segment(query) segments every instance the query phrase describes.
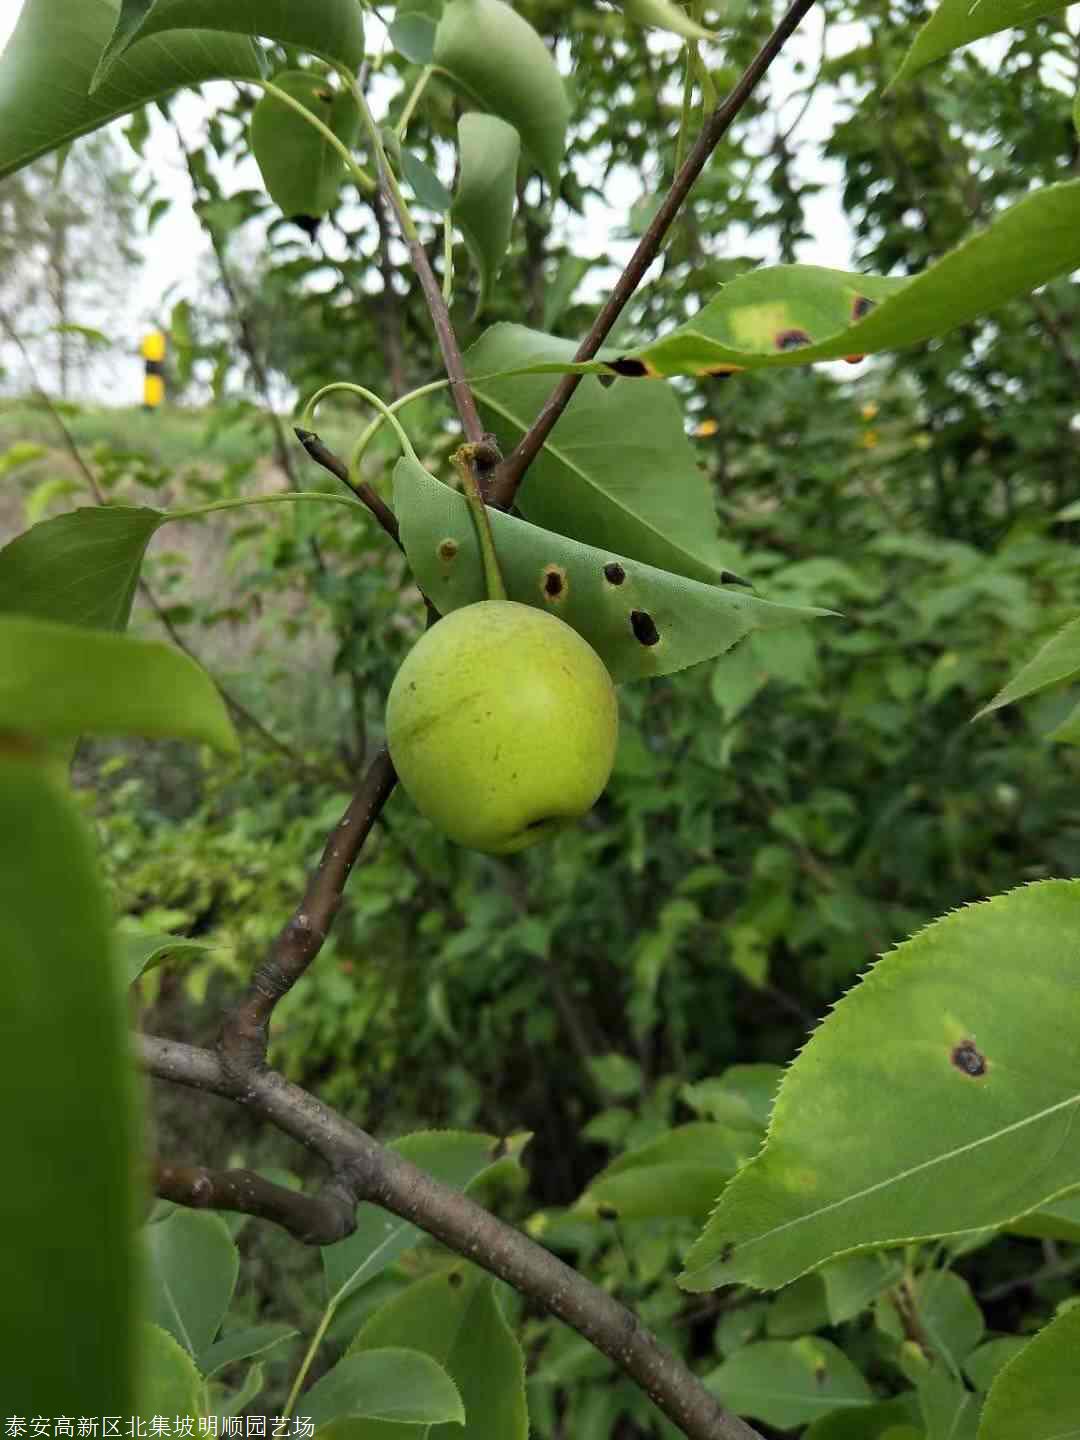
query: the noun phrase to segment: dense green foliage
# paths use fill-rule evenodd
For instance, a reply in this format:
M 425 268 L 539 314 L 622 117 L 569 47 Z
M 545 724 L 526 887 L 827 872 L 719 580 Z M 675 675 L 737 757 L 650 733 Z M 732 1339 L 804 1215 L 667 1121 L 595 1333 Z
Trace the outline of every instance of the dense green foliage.
M 1080 1260 L 1080 1211 L 1069 1195 L 1011 1226 L 839 1259 L 765 1297 L 742 1285 L 699 1297 L 675 1283 L 722 1187 L 760 1148 L 776 1079 L 872 960 L 945 913 L 1025 883 L 1080 874 L 1078 751 L 1046 738 L 1077 702 L 1075 683 L 971 719 L 1080 605 L 1077 285 L 1061 279 L 938 338 L 851 369 L 788 368 L 674 384 L 693 449 L 662 473 L 707 477 L 722 562 L 769 600 L 836 612 L 807 624 L 754 632 L 717 659 L 623 687 L 616 772 L 595 810 L 549 845 L 502 860 L 453 847 L 396 791 L 366 847 L 321 955 L 275 1012 L 269 1060 L 381 1138 L 436 1126 L 534 1138 L 483 1197 L 622 1299 L 762 1434 L 972 1437 L 994 1371 L 1068 1299 Z M 383 740 L 385 697 L 426 616 L 407 562 L 358 507 L 275 504 L 174 522 L 151 545 L 132 629 L 158 640 L 162 616 L 246 712 L 242 761 L 186 744 L 83 740 L 73 772 L 123 930 L 201 942 L 143 974 L 134 991 L 146 1028 L 204 1044 L 289 915 L 361 769 Z M 856 0 L 826 7 L 830 48 L 762 87 L 719 147 L 616 336 L 623 354 L 692 319 L 724 283 L 762 261 L 793 263 L 813 237 L 818 260 L 895 279 L 918 274 L 1031 187 L 1077 176 L 1075 34 L 1054 14 L 889 90 L 924 7 Z M 205 142 L 181 135 L 196 208 L 213 248 L 215 276 L 173 312 L 174 382 L 196 402 L 152 417 L 71 407 L 60 412 L 107 503 L 179 509 L 331 483 L 265 414 L 274 395 L 347 379 L 393 399 L 441 374 L 427 313 L 382 198 L 351 177 L 325 220 L 280 214 L 262 190 L 229 187 L 259 135 L 251 86 L 209 111 Z M 465 231 L 451 313 L 465 346 L 499 320 L 579 338 L 609 274 L 578 245 L 584 212 L 630 173 L 640 197 L 618 224 L 639 235 L 685 152 L 703 102 L 730 84 L 773 25 L 769 7 L 732 6 L 705 58 L 609 8 L 517 5 L 593 102 L 576 110 L 557 195 L 525 166 L 508 256 Z M 416 1347 L 416 1312 L 486 1336 L 520 1426 L 519 1377 L 503 1309 L 525 1345 L 530 1425 L 545 1440 L 676 1435 L 637 1389 L 580 1337 L 469 1272 L 449 1298 L 445 1250 L 402 1245 L 380 1274 L 337 1304 L 309 1380 L 349 1353 L 324 1390 L 365 1377 L 364 1351 Z M 158 1276 L 204 1253 L 216 1287 L 193 1355 L 212 1386 L 200 1402 L 268 1413 L 284 1401 L 322 1309 L 317 1256 L 253 1221 L 162 1208 L 152 1231 Z M 425 75 L 426 6 L 379 60 L 401 172 L 432 256 L 440 252 L 440 190 L 463 107 L 448 75 Z M 0 473 L 21 504 L 2 513 L 10 535 L 90 498 L 40 405 L 0 409 Z M 164 1152 L 312 1178 L 311 1162 L 216 1103 L 193 1115 L 187 1097 L 158 1090 L 157 1129 Z M 444 389 L 401 412 L 423 466 L 445 476 L 457 435 Z M 430 1385 L 431 1417 L 454 1419 L 458 1367 L 469 1420 L 469 1360 L 435 1339 L 405 1388 Z M 559 176 L 561 120 L 493 92 L 540 171 Z M 837 178 L 856 251 L 812 233 L 815 193 Z M 319 414 L 320 434 L 346 456 L 370 417 L 339 398 Z M 286 27 L 270 47 L 276 70 L 308 69 L 314 105 L 325 70 Z M 396 448 L 384 427 L 362 454 L 362 476 L 391 499 Z M 1019 1393 L 1069 1334 L 1066 1310 L 1009 1375 Z M 822 149 L 836 168 L 822 180 L 797 127 L 807 113 L 831 124 Z M 444 21 L 435 51 L 459 82 L 475 58 Z M 187 1385 L 162 1312 L 146 1354 Z M 137 152 L 166 121 L 147 108 L 127 124 Z M 221 741 L 221 729 L 197 718 L 165 732 Z M 210 1358 L 242 1325 L 280 1327 Z M 872 1146 L 876 1095 L 849 1123 Z M 434 1155 L 460 1189 L 484 1174 Z M 281 25 L 305 24 L 302 6 L 283 6 Z M 619 396 L 662 381 L 616 380 Z M 698 89 L 681 92 L 683 57 Z

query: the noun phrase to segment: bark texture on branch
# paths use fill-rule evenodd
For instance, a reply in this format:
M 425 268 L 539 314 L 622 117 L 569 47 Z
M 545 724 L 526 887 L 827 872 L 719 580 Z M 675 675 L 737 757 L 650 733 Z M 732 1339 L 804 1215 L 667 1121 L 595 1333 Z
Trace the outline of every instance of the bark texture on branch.
M 333 1244 L 353 1233 L 356 1227 L 355 1204 L 348 1189 L 332 1182 L 319 1194 L 311 1195 L 272 1183 L 256 1172 L 247 1169 L 215 1170 L 203 1166 L 177 1165 L 158 1160 L 153 1167 L 153 1187 L 159 1197 L 183 1206 L 244 1213 L 279 1224 L 302 1243 L 321 1246 Z
M 339 1193 L 348 1193 L 354 1203 L 367 1200 L 411 1222 L 466 1258 L 500 1278 L 578 1331 L 640 1385 L 662 1412 L 694 1440 L 762 1440 L 757 1431 L 726 1411 L 674 1354 L 668 1353 L 632 1312 L 523 1233 L 495 1217 L 464 1194 L 441 1183 L 281 1076 L 265 1068 L 238 1077 L 212 1052 L 150 1036 L 135 1036 L 136 1052 L 144 1068 L 156 1077 L 236 1100 L 325 1160 Z
M 246 995 L 224 1020 L 218 1044 L 223 1064 L 238 1076 L 265 1065 L 270 1018 L 278 1001 L 289 991 L 319 953 L 342 899 L 344 886 L 367 837 L 398 779 L 385 746 L 375 757 L 338 824 L 330 834 L 317 867 L 308 882 L 303 899 L 280 932 L 268 956 L 256 970 Z

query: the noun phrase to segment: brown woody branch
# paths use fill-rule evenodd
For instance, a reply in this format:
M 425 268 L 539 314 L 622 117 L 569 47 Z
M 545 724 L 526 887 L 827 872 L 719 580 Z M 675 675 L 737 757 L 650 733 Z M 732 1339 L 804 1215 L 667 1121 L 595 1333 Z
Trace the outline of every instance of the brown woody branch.
M 664 1414 L 693 1440 L 762 1440 L 754 1429 L 726 1411 L 688 1368 L 664 1349 L 631 1311 L 521 1232 L 498 1219 L 462 1193 L 440 1183 L 303 1090 L 267 1068 L 236 1077 L 214 1053 L 155 1037 L 134 1037 L 142 1067 L 159 1078 L 236 1100 L 310 1149 L 328 1163 L 337 1193 L 348 1193 L 353 1202 L 371 1202 L 416 1225 L 458 1253 L 506 1282 L 579 1332 L 637 1382 Z
M 318 434 L 294 426 L 294 432 L 309 457 L 339 480 L 366 505 L 385 532 L 402 548 L 398 523 L 393 512 L 368 482 L 354 482 L 345 463 L 324 444 Z
M 665 237 L 707 161 L 786 42 L 812 6 L 815 0 L 795 0 L 733 89 L 709 117 L 664 200 L 574 357 L 577 362 L 591 360 L 596 354 L 658 254 Z M 491 503 L 508 510 L 529 467 L 572 398 L 583 376 L 569 373 L 561 378 L 528 432 L 500 466 L 489 498 Z
M 153 1166 L 153 1188 L 158 1197 L 186 1207 L 220 1210 L 242 1213 L 271 1221 L 281 1226 L 302 1243 L 321 1246 L 333 1244 L 355 1231 L 355 1203 L 348 1189 L 331 1183 L 319 1194 L 311 1195 L 272 1183 L 257 1173 L 248 1169 L 214 1170 L 201 1166 L 172 1165 L 157 1159 Z
M 344 887 L 362 847 L 397 780 L 387 749 L 379 750 L 338 824 L 327 839 L 319 864 L 308 882 L 303 899 L 278 936 L 265 960 L 257 967 L 246 995 L 224 1020 L 218 1043 L 222 1063 L 232 1075 L 244 1076 L 265 1066 L 270 1017 L 278 1001 L 289 991 L 318 955 L 342 900 Z
M 405 371 L 401 308 L 393 284 L 394 270 L 390 252 L 390 230 L 382 192 L 377 190 L 371 198 L 371 206 L 378 232 L 379 267 L 383 283 L 381 306 L 384 356 L 387 363 L 387 376 L 391 397 L 396 400 L 404 394 L 407 388 Z
M 466 378 L 461 350 L 445 299 L 428 257 L 394 184 L 390 182 L 380 162 L 379 177 L 380 193 L 393 211 L 402 238 L 407 247 L 413 268 L 420 282 L 444 364 L 452 395 L 468 442 L 478 443 L 484 438 L 484 431 L 470 386 Z

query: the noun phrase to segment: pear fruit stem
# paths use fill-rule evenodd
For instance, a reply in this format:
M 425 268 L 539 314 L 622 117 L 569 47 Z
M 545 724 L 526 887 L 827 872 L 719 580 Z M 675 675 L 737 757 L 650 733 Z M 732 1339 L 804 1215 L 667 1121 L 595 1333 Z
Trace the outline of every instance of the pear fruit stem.
M 483 498 L 477 476 L 477 445 L 469 443 L 463 445 L 450 456 L 451 462 L 461 479 L 470 506 L 480 548 L 488 600 L 504 600 L 508 598 L 505 584 L 497 557 L 489 516 Z

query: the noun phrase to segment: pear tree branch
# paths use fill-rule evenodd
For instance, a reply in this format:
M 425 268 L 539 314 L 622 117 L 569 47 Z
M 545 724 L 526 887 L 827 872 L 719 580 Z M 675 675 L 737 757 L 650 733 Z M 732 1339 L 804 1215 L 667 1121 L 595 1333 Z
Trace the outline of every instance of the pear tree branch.
M 691 1440 L 763 1440 L 757 1431 L 724 1409 L 693 1372 L 663 1347 L 632 1312 L 519 1230 L 503 1222 L 462 1193 L 440 1183 L 308 1093 L 267 1067 L 236 1076 L 219 1054 L 160 1038 L 143 1035 L 135 1036 L 136 1053 L 143 1068 L 156 1077 L 240 1102 L 248 1111 L 280 1129 L 321 1158 L 330 1170 L 329 1192 L 335 1200 L 347 1194 L 350 1204 L 370 1202 L 404 1219 L 509 1284 L 579 1332 L 624 1371 Z M 241 1183 L 229 1187 L 235 1207 L 251 1214 Z M 170 1196 L 185 1204 L 182 1184 L 176 1184 Z M 281 1196 L 268 1197 L 279 1213 L 271 1217 L 281 1221 Z
M 329 835 L 317 867 L 310 878 L 301 901 L 278 935 L 269 953 L 256 970 L 245 995 L 225 1019 L 217 1042 L 222 1063 L 233 1075 L 244 1076 L 265 1066 L 270 1018 L 278 1002 L 302 976 L 319 953 L 342 900 L 345 885 L 361 849 L 398 779 L 386 747 L 378 752 L 337 825 Z
M 341 1186 L 327 1185 L 321 1193 L 310 1195 L 270 1182 L 258 1173 L 247 1169 L 215 1170 L 202 1166 L 171 1164 L 158 1159 L 152 1167 L 153 1188 L 157 1196 L 178 1205 L 242 1213 L 275 1222 L 302 1243 L 321 1246 L 333 1244 L 355 1231 L 355 1202 Z
M 573 359 L 582 362 L 594 358 L 661 249 L 665 237 L 707 161 L 786 42 L 812 6 L 815 0 L 795 0 L 728 96 L 711 113 L 658 210 Z M 530 428 L 499 468 L 488 502 L 509 510 L 526 472 L 569 403 L 583 376 L 571 372 L 561 378 Z
M 435 275 L 407 205 L 387 160 L 378 127 L 371 113 L 361 84 L 347 72 L 344 77 L 358 106 L 363 124 L 377 162 L 379 188 L 393 212 L 426 301 L 454 399 L 467 441 L 479 445 L 484 439 L 484 430 L 469 383 L 466 378 L 461 350 L 442 289 Z
M 345 462 L 326 446 L 318 434 L 295 426 L 294 432 L 308 456 L 340 481 L 365 504 L 379 524 L 399 548 L 403 550 L 398 523 L 393 511 L 371 485 L 363 481 L 354 481 Z

